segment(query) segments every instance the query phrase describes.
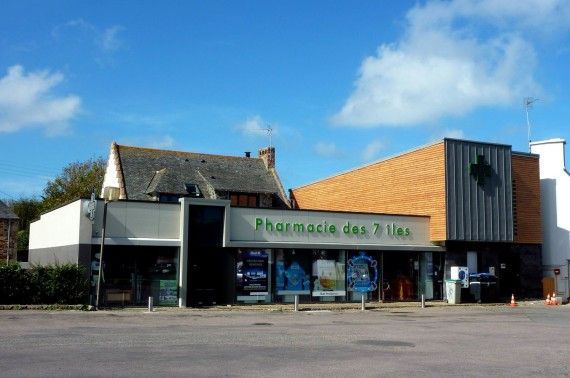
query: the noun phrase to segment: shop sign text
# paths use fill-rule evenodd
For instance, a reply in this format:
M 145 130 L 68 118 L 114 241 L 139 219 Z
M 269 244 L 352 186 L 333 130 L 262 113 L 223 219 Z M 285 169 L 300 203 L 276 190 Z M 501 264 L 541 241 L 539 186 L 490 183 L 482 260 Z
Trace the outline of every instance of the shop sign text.
M 405 226 L 394 223 L 387 223 L 389 224 L 375 222 L 365 225 L 352 223 L 348 221 L 341 226 L 329 223 L 325 219 L 319 223 L 308 223 L 275 221 L 269 218 L 265 218 L 255 217 L 255 231 L 260 231 L 284 233 L 292 232 L 299 233 L 306 233 L 333 234 L 338 233 L 358 235 L 363 235 L 370 233 L 373 235 L 380 235 L 384 233 L 389 236 L 410 236 L 412 232 L 410 228 Z

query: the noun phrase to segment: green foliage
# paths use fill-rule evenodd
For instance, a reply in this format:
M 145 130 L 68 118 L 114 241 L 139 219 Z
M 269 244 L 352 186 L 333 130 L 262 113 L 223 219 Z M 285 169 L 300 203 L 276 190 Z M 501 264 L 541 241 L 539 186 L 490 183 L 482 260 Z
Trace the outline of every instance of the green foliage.
M 24 250 L 28 250 L 29 242 L 29 230 L 19 230 L 17 233 L 17 250 L 20 251 Z
M 72 163 L 65 167 L 62 173 L 53 180 L 49 181 L 44 189 L 43 193 L 42 210 L 46 212 L 67 203 L 82 197 L 89 197 L 93 190 L 98 191 L 102 187 L 106 165 L 106 161 L 100 158 L 95 160 L 91 159 L 84 162 L 78 162 Z
M 40 200 L 33 198 L 20 198 L 20 199 L 9 201 L 8 205 L 12 210 L 19 218 L 19 230 L 29 230 L 29 226 L 31 222 L 39 218 L 41 213 L 42 207 L 42 203 Z
M 29 291 L 28 283 L 27 281 L 25 272 L 21 269 L 19 264 L 15 263 L 8 263 L 2 262 L 0 265 L 0 304 L 19 303 L 22 298 L 26 298 Z
M 59 264 L 44 266 L 35 265 L 28 269 L 23 269 L 16 263 L 4 264 L 0 265 L 0 304 L 76 304 L 85 302 L 89 289 L 89 285 L 84 273 L 84 268 L 73 264 Z

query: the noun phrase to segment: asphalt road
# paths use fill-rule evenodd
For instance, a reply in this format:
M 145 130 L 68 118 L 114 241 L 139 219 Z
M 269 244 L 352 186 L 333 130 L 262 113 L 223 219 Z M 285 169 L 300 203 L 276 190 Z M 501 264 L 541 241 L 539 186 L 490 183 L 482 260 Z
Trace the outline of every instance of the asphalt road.
M 279 376 L 291 377 L 304 376 L 539 376 L 570 376 L 570 306 L 550 307 L 538 305 L 534 307 L 472 307 L 410 308 L 366 311 L 318 312 L 229 312 L 188 310 L 148 313 L 139 310 L 104 312 L 64 312 L 0 311 L 0 376 L 15 376 Z

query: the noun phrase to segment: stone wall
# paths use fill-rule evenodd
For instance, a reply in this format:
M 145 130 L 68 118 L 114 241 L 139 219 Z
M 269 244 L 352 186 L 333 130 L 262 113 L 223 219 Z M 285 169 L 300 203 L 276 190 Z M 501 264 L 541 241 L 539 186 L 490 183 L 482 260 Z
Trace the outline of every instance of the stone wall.
M 9 260 L 16 260 L 17 243 L 18 219 L 0 219 L 0 261 L 6 261 L 7 257 L 7 251 L 10 250 Z M 10 237 L 8 237 L 8 232 L 10 229 Z M 8 247 L 8 239 L 10 244 Z

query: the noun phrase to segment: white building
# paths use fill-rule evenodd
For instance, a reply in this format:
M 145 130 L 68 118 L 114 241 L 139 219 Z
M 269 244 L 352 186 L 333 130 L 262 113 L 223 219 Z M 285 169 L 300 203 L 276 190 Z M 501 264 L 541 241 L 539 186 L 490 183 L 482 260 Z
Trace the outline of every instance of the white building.
M 570 297 L 569 271 L 570 261 L 570 176 L 565 166 L 565 139 L 551 139 L 531 143 L 531 152 L 540 155 L 540 173 L 543 234 L 543 262 L 544 276 L 553 280 L 557 294 L 566 298 Z M 546 279 L 545 286 L 549 285 Z

